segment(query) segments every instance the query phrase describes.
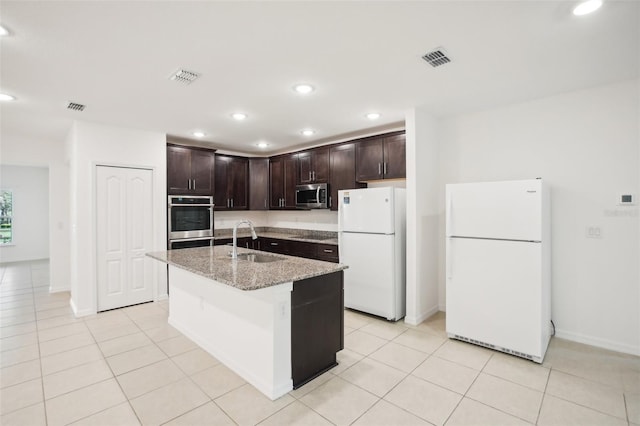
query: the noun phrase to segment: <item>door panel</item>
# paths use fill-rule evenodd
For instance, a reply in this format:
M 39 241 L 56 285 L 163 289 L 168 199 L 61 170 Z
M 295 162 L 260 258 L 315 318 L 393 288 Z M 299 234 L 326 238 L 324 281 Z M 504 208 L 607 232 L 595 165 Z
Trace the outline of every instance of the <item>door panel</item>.
M 152 204 L 152 170 L 97 166 L 96 174 L 96 191 L 97 277 L 98 310 L 101 311 L 153 300 L 151 260 L 144 255 L 152 249 L 152 227 L 153 223 Z
M 383 139 L 381 138 L 356 143 L 356 181 L 378 180 L 383 178 L 382 170 L 383 154 Z
M 127 169 L 128 185 L 127 189 L 128 251 L 128 296 L 127 304 L 133 304 L 153 300 L 151 260 L 144 254 L 152 249 L 153 238 L 152 233 L 153 216 L 152 209 L 152 171 L 140 169 Z
M 385 179 L 405 178 L 406 174 L 406 139 L 405 134 L 401 134 L 384 139 L 384 165 L 383 170 Z
M 541 281 L 541 244 L 516 241 L 502 241 L 455 238 L 447 238 L 446 280 L 446 294 L 447 332 L 529 354 L 539 354 L 541 341 L 542 292 Z
M 541 241 L 542 237 L 541 214 L 542 186 L 540 180 L 517 181 L 459 184 L 447 185 L 446 218 L 448 236 L 457 236 L 535 241 Z
M 340 230 L 344 231 L 389 234 L 394 233 L 394 195 L 393 188 L 384 187 L 382 188 L 372 188 L 343 191 L 339 193 L 340 213 Z
M 344 272 L 344 278 L 345 306 L 348 307 L 388 318 L 392 317 L 395 304 L 395 297 L 393 277 L 395 276 L 394 265 L 394 252 L 393 235 L 346 233 L 342 232 L 339 252 L 340 262 L 349 266 Z

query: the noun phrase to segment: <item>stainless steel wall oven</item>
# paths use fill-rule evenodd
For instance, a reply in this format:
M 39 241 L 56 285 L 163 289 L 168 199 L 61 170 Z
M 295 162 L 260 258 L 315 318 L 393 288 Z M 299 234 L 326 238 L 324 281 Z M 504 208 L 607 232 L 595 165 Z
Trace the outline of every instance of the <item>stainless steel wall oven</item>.
M 204 246 L 213 244 L 214 224 L 214 210 L 213 197 L 209 196 L 177 195 L 170 195 L 168 198 L 168 232 L 169 248 Z

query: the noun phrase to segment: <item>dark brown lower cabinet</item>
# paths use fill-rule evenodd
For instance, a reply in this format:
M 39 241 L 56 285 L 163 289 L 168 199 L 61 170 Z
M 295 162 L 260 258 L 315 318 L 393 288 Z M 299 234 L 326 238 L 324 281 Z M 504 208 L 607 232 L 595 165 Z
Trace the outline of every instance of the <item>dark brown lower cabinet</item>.
M 333 273 L 294 282 L 291 300 L 291 345 L 292 377 L 294 389 L 298 388 L 331 368 L 337 365 L 336 353 L 344 348 L 344 316 L 343 271 Z

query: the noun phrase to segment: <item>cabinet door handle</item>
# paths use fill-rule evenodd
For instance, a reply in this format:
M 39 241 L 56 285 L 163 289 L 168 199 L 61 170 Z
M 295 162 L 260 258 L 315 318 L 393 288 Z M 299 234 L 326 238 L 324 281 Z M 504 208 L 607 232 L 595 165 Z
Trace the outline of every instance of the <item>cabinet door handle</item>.
M 249 247 L 249 243 L 247 240 L 246 245 L 247 250 Z
M 382 170 L 381 163 L 378 163 L 378 174 L 380 175 L 382 174 Z
M 325 252 L 323 253 L 333 253 L 333 250 L 327 249 L 322 250 Z
M 196 179 L 193 179 L 193 190 L 196 190 Z
M 309 171 L 309 181 L 313 180 L 312 179 L 312 173 L 313 172 Z
M 329 206 L 331 209 L 332 205 L 332 196 L 330 196 L 329 199 Z
M 191 190 L 191 179 L 188 179 L 188 189 Z
M 382 164 L 384 165 L 383 170 L 383 172 L 386 176 L 387 172 L 387 163 L 385 162 Z
M 233 200 L 234 202 L 233 198 L 229 201 L 231 201 L 231 208 L 235 207 L 232 205 L 234 204 Z
M 271 242 L 270 245 L 273 246 L 278 246 L 278 243 L 275 242 Z
M 317 172 L 313 171 L 313 179 L 315 182 L 316 178 L 316 173 Z
M 227 201 L 227 208 L 230 208 L 230 200 L 229 199 L 225 200 Z
M 264 207 L 266 210 L 267 206 L 267 200 L 265 197 L 264 202 Z

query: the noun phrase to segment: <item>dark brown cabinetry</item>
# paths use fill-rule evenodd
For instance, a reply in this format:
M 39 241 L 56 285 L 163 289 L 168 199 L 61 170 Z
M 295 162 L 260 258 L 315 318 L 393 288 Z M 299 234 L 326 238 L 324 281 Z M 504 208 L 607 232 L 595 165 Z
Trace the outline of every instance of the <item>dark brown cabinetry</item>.
M 249 158 L 249 210 L 267 210 L 269 207 L 269 158 Z
M 291 245 L 292 241 L 288 240 L 269 238 L 263 238 L 259 238 L 260 242 L 260 250 L 275 253 L 284 254 L 288 255 L 291 254 Z
M 192 194 L 197 195 L 212 195 L 214 191 L 214 150 L 210 150 L 192 147 L 173 145 L 167 145 L 167 190 L 168 194 L 173 195 Z
M 406 139 L 404 133 L 382 136 L 359 141 L 356 146 L 356 181 L 362 182 L 372 180 L 406 178 Z
M 328 182 L 330 173 L 329 148 L 318 148 L 298 153 L 298 172 L 297 183 L 299 184 L 318 183 L 324 183 Z
M 297 154 L 289 154 L 270 158 L 269 167 L 270 195 L 270 209 L 280 209 L 295 208 L 295 192 L 297 168 Z
M 338 263 L 339 259 L 337 245 L 308 242 L 265 237 L 260 237 L 254 240 L 250 237 L 238 237 L 237 242 L 238 247 L 264 251 L 324 261 Z M 232 245 L 232 237 L 226 237 L 224 238 L 216 238 L 213 245 Z
M 336 365 L 336 353 L 344 348 L 344 308 L 343 271 L 333 273 L 294 282 L 291 297 L 291 358 L 293 387 L 297 388 L 301 386 Z
M 216 210 L 246 210 L 248 207 L 248 159 L 244 157 L 238 157 L 222 155 L 215 155 L 215 182 L 214 201 Z
M 338 191 L 340 190 L 360 188 L 366 185 L 356 182 L 355 175 L 356 164 L 355 157 L 355 143 L 346 143 L 330 147 L 330 183 L 329 188 L 330 192 L 329 203 L 330 210 L 338 211 Z

